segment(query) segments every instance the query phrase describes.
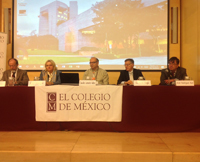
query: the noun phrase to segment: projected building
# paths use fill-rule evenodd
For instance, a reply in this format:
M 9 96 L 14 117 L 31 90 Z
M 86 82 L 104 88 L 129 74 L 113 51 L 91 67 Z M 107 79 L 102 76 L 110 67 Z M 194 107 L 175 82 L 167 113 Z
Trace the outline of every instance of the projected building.
M 59 1 L 55 1 L 53 2 L 40 8 L 39 23 L 39 36 L 46 35 L 53 35 L 51 36 L 57 37 L 58 35 L 58 30 L 57 26 L 61 23 L 62 23 L 68 20 L 77 16 L 78 14 L 78 9 L 77 2 L 75 1 L 70 2 L 70 4 L 69 8 L 66 4 Z
M 74 52 L 85 46 L 95 46 L 95 44 L 91 42 L 90 36 L 92 32 L 89 30 L 93 29 L 90 27 L 94 25 L 95 24 L 91 21 L 95 16 L 95 15 L 91 9 L 88 10 L 78 15 L 78 8 L 77 1 L 70 1 L 69 6 L 66 5 L 66 4 L 59 1 L 55 1 L 51 3 L 40 8 L 39 25 L 39 36 L 46 35 L 51 35 L 59 39 L 59 50 L 65 51 L 68 52 Z
M 92 33 L 93 35 L 95 31 L 93 29 L 94 24 L 92 21 L 92 19 L 96 16 L 92 9 L 90 9 L 80 14 L 74 18 L 67 21 L 59 25 L 58 29 L 59 49 L 60 50 L 68 52 L 75 52 L 79 50 L 83 47 L 95 47 L 99 46 L 91 41 Z
M 78 15 L 78 8 L 77 1 L 70 1 L 70 2 L 69 6 L 63 3 L 58 1 L 55 1 L 45 6 L 41 7 L 40 12 L 39 35 L 39 36 L 44 35 L 51 35 L 57 38 L 58 40 L 58 50 L 64 51 L 67 52 L 78 52 L 83 47 L 99 47 L 104 46 L 106 41 L 107 41 L 106 46 L 110 46 L 109 41 L 110 40 L 106 40 L 106 33 L 105 36 L 105 41 L 100 43 L 95 43 L 92 41 L 95 31 L 94 29 L 95 25 L 92 19 L 96 17 L 96 15 L 91 8 L 90 8 L 84 12 Z M 138 0 L 140 1 L 144 4 L 145 8 L 149 8 L 148 7 L 158 3 L 165 2 L 165 0 L 157 0 L 153 1 L 143 0 Z M 143 38 L 143 42 L 147 42 L 150 36 L 146 34 L 140 33 L 141 34 L 141 38 Z M 114 46 L 112 41 L 112 43 L 110 43 Z M 141 39 L 140 42 L 142 42 Z M 93 53 L 94 55 L 94 50 Z

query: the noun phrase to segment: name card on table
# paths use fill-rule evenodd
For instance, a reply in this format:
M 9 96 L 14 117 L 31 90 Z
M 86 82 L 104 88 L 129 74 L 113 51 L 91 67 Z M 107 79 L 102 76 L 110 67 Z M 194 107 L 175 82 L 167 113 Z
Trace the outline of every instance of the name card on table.
M 46 81 L 29 81 L 28 84 L 28 86 L 32 87 L 35 86 L 45 86 L 46 85 Z
M 151 80 L 134 80 L 134 84 L 133 82 L 134 86 L 151 86 Z
M 6 83 L 6 81 L 0 81 L 0 87 L 5 87 Z
M 97 82 L 96 80 L 80 80 L 79 82 L 79 86 L 96 86 Z
M 175 83 L 176 86 L 194 86 L 194 80 L 177 80 Z

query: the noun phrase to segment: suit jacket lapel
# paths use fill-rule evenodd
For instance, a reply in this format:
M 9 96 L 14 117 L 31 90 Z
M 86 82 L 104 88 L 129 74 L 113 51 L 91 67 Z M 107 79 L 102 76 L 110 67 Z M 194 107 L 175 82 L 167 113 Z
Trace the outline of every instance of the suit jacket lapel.
M 129 72 L 127 70 L 125 74 L 126 74 L 126 77 L 127 81 L 130 80 L 129 76 Z
M 19 78 L 20 74 L 20 70 L 18 68 L 17 72 L 17 76 L 15 77 L 16 79 L 15 78 L 16 82 Z
M 176 73 L 177 74 L 173 77 L 177 78 L 181 78 L 179 77 L 180 75 L 180 68 L 178 66 Z
M 133 74 L 134 80 L 137 80 L 139 76 L 137 74 L 137 70 L 133 69 Z
M 8 78 L 11 77 L 11 70 L 9 70 L 8 73 Z

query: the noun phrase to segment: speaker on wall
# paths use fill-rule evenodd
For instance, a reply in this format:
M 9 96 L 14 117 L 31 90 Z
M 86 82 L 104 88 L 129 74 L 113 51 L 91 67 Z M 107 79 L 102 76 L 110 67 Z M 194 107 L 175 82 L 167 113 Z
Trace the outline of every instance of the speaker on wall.
M 178 7 L 171 7 L 171 43 L 178 43 Z

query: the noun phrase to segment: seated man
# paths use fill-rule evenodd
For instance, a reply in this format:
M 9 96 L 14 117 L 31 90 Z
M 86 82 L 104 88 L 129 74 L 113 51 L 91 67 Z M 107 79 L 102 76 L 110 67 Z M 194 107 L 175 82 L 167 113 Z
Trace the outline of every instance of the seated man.
M 160 85 L 172 85 L 170 84 L 174 83 L 175 79 L 182 80 L 184 80 L 187 75 L 186 73 L 186 69 L 181 67 L 179 67 L 179 59 L 176 57 L 171 57 L 169 60 L 168 67 L 167 69 L 163 69 L 161 72 L 160 83 Z
M 94 80 L 98 81 L 98 84 L 106 85 L 109 84 L 109 77 L 106 71 L 100 68 L 99 67 L 99 61 L 96 57 L 92 57 L 90 60 L 90 66 L 91 68 L 86 71 L 85 72 L 83 78 L 83 80 Z
M 143 77 L 142 73 L 139 69 L 135 69 L 133 68 L 134 66 L 134 60 L 129 58 L 130 59 L 126 59 L 125 62 L 125 66 L 126 70 L 121 71 L 120 74 L 119 78 L 117 82 L 117 84 L 120 84 L 133 85 L 133 81 L 136 80 L 138 80 L 139 77 Z
M 28 83 L 29 79 L 26 71 L 22 70 L 21 71 L 18 67 L 18 60 L 14 58 L 10 58 L 12 59 L 9 59 L 8 64 L 10 68 L 11 69 L 7 70 L 3 73 L 3 77 L 2 77 L 1 81 L 6 81 L 6 85 L 8 85 L 9 79 L 9 77 L 13 77 L 15 80 L 15 84 L 20 85 L 28 85 Z

